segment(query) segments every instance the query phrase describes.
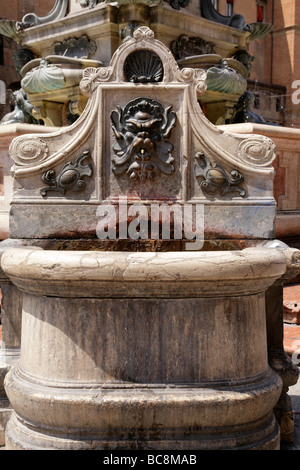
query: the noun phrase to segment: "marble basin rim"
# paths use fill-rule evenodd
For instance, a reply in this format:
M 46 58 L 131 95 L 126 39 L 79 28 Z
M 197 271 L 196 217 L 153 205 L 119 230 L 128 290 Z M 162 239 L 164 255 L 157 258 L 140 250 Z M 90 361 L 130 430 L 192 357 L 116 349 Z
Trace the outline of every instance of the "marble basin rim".
M 137 297 L 149 298 L 154 296 L 164 298 L 170 296 L 180 298 L 207 296 L 227 296 L 240 295 L 264 291 L 286 272 L 287 262 L 286 257 L 280 251 L 266 248 L 248 248 L 239 251 L 165 252 L 90 251 L 72 251 L 38 250 L 34 247 L 10 248 L 1 256 L 1 267 L 6 276 L 22 291 L 40 295 L 89 298 L 100 296 L 104 298 Z

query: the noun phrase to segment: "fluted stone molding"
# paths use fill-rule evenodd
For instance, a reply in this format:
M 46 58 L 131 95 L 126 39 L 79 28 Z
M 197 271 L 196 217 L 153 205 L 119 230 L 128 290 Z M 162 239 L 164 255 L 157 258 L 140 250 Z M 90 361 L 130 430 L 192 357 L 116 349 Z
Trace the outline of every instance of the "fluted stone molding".
M 17 21 L 13 20 L 0 20 L 0 34 L 6 37 L 12 38 L 13 39 L 17 42 L 19 41 L 19 37 L 20 29 L 19 30 Z

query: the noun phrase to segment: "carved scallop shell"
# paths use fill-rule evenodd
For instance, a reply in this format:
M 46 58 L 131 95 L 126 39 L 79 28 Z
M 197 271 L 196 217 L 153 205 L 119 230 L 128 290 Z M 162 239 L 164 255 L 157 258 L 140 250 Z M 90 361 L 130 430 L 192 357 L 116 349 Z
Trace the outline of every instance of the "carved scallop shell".
M 63 72 L 59 68 L 54 65 L 49 65 L 47 61 L 41 60 L 41 65 L 27 72 L 25 76 L 22 81 L 22 88 L 26 91 L 30 93 L 41 93 L 62 88 L 65 84 L 65 80 Z
M 164 72 L 163 65 L 161 60 L 159 56 L 153 52 L 148 50 L 138 50 L 131 53 L 126 59 L 124 65 L 124 74 L 127 80 L 131 82 L 139 83 L 158 82 L 162 81 Z
M 37 137 L 22 136 L 13 140 L 10 146 L 9 151 L 11 157 L 15 163 L 21 166 L 27 166 L 35 164 L 40 162 L 46 159 L 49 153 L 49 149 L 45 141 Z
M 223 68 L 215 67 L 211 67 L 207 72 L 207 89 L 209 90 L 216 91 L 222 93 L 237 94 L 241 95 L 246 90 L 247 86 L 247 80 L 238 73 L 233 69 L 229 67 L 221 67 Z
M 13 20 L 1 19 L 0 22 L 0 34 L 10 38 L 16 38 L 19 32 L 17 26 L 17 21 Z

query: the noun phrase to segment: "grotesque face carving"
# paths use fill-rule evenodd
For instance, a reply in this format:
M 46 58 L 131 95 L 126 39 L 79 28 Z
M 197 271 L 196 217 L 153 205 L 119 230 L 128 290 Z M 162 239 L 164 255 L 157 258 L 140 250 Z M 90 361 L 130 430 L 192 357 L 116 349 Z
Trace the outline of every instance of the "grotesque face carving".
M 114 147 L 113 166 L 114 175 L 120 175 L 126 172 L 132 180 L 139 180 L 143 182 L 147 180 L 151 180 L 157 175 L 161 173 L 170 174 L 175 170 L 173 163 L 174 159 L 171 154 L 173 147 L 171 143 L 166 140 L 170 135 L 176 123 L 176 114 L 171 111 L 171 106 L 166 108 L 156 101 L 146 98 L 139 98 L 128 103 L 123 109 L 118 106 L 116 111 L 111 112 L 112 127 L 118 144 Z

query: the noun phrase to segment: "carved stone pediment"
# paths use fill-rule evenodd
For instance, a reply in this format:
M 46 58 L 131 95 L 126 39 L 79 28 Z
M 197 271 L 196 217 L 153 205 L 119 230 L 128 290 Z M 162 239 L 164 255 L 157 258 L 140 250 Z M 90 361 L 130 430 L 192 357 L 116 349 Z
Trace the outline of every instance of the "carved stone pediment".
M 13 200 L 14 209 L 11 224 L 12 232 L 17 236 L 24 227 L 25 214 L 37 220 L 46 207 L 50 217 L 40 229 L 41 236 L 60 233 L 69 226 L 75 231 L 92 233 L 95 228 L 95 214 L 98 205 L 105 201 L 117 202 L 120 196 L 126 196 L 129 201 L 139 201 L 148 204 L 156 201 L 183 204 L 205 204 L 207 231 L 211 234 L 231 236 L 265 238 L 272 236 L 276 208 L 272 190 L 274 173 L 272 162 L 275 157 L 275 147 L 272 141 L 263 136 L 235 135 L 221 131 L 206 119 L 198 102 L 199 96 L 206 92 L 206 74 L 204 70 L 191 68 L 180 69 L 171 51 L 154 37 L 154 33 L 147 27 L 140 27 L 134 31 L 133 38 L 125 41 L 115 53 L 107 67 L 89 67 L 84 70 L 80 85 L 82 93 L 88 98 L 86 108 L 75 123 L 49 135 L 34 135 L 17 137 L 11 144 L 10 153 L 14 163 L 15 190 Z M 77 161 L 84 152 L 89 152 L 91 171 L 80 188 L 69 183 L 62 191 L 58 179 L 68 164 Z M 43 192 L 45 174 L 53 176 L 51 191 Z M 77 221 L 68 219 L 72 206 L 80 216 Z M 205 155 L 205 169 L 199 166 L 199 155 Z

